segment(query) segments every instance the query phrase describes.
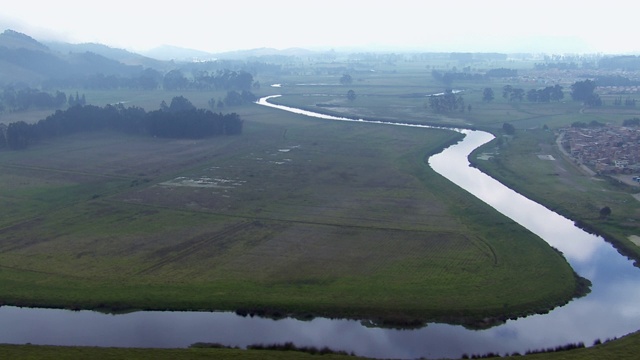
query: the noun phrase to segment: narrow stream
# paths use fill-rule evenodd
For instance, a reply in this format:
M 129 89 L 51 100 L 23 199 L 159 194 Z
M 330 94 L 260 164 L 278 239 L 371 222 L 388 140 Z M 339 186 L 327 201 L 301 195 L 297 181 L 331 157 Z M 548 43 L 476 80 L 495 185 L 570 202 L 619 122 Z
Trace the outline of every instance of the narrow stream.
M 397 330 L 369 328 L 356 321 L 318 318 L 311 321 L 301 321 L 293 319 L 274 320 L 239 316 L 229 312 L 138 312 L 122 315 L 108 315 L 90 311 L 74 311 L 47 309 L 27 309 L 5 306 L 0 308 L 0 343 L 108 346 L 127 347 L 185 347 L 196 342 L 213 342 L 242 347 L 252 344 L 282 343 L 291 341 L 300 346 L 328 347 L 375 358 L 458 358 L 464 354 L 483 354 L 488 352 L 511 353 L 581 342 L 589 346 L 596 340 L 623 336 L 640 328 L 640 271 L 601 238 L 588 234 L 574 226 L 573 222 L 518 194 L 476 169 L 469 166 L 467 156 L 474 149 L 492 139 L 492 135 L 481 131 L 459 130 L 466 135 L 463 141 L 430 158 L 429 163 L 437 172 L 536 234 L 563 253 L 576 272 L 592 281 L 592 293 L 546 314 L 508 321 L 503 325 L 486 330 L 468 330 L 462 327 L 445 324 L 431 324 L 418 330 Z M 259 104 L 297 113 L 331 120 L 368 122 L 324 115 L 269 103 L 267 97 L 259 100 Z M 388 123 L 392 125 L 426 127 L 417 125 Z

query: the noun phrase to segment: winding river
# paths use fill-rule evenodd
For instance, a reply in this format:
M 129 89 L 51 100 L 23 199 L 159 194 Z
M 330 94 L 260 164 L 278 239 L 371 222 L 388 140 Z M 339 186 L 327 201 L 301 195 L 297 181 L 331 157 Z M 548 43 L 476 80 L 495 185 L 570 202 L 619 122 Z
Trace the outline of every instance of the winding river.
M 518 194 L 468 164 L 467 156 L 472 150 L 492 139 L 492 135 L 484 132 L 456 129 L 466 135 L 461 142 L 430 158 L 428 164 L 445 177 L 536 234 L 563 253 L 576 272 L 592 281 L 592 293 L 548 313 L 509 321 L 503 325 L 484 330 L 468 330 L 462 327 L 445 324 L 432 324 L 417 330 L 396 330 L 365 327 L 359 321 L 317 318 L 308 322 L 292 319 L 274 320 L 255 317 L 243 317 L 227 312 L 138 312 L 122 315 L 110 315 L 89 311 L 73 311 L 49 309 L 26 309 L 7 306 L 0 307 L 0 343 L 15 343 L 131 347 L 185 347 L 196 342 L 213 342 L 242 347 L 258 343 L 280 343 L 291 341 L 300 346 L 325 347 L 352 352 L 362 356 L 381 358 L 459 358 L 462 354 L 509 353 L 553 347 L 570 343 L 584 342 L 588 346 L 596 340 L 623 336 L 640 328 L 640 271 L 601 238 L 587 233 L 574 226 L 573 222 Z M 330 120 L 368 122 L 325 115 L 269 103 L 266 97 L 259 100 L 258 104 Z M 418 125 L 387 123 L 391 125 L 422 127 Z

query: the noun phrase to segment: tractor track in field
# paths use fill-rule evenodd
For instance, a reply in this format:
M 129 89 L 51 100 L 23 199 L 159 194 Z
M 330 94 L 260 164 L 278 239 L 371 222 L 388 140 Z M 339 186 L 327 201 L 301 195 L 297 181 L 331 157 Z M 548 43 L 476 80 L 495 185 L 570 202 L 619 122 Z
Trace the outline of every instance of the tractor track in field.
M 209 246 L 221 248 L 225 248 L 229 241 L 227 240 L 233 240 L 233 236 L 239 232 L 249 228 L 255 226 L 253 221 L 246 221 L 228 226 L 220 231 L 201 235 L 181 243 L 160 250 L 156 253 L 168 252 L 169 254 L 163 257 L 154 264 L 143 269 L 137 272 L 136 275 L 143 275 L 151 273 L 167 265 L 181 260 Z

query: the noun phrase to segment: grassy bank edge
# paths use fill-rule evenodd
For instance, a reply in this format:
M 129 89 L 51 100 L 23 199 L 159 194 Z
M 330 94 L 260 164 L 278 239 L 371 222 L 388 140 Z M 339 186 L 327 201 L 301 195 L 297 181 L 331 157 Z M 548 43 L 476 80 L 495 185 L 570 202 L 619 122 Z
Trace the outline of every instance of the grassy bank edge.
M 477 160 L 477 155 L 486 151 L 495 146 L 495 142 L 498 137 L 502 135 L 501 132 L 494 129 L 481 129 L 484 131 L 492 133 L 497 138 L 483 145 L 476 149 L 469 155 L 468 160 L 472 166 L 478 169 L 508 187 L 528 198 L 551 209 L 560 215 L 573 221 L 576 226 L 588 233 L 602 237 L 605 241 L 609 243 L 623 256 L 633 261 L 635 267 L 640 267 L 640 247 L 630 245 L 629 241 L 621 239 L 610 233 L 597 223 L 586 219 L 582 219 L 574 213 L 562 207 L 550 207 L 546 200 L 534 192 L 529 191 L 516 181 L 512 181 L 496 173 L 492 172 L 489 168 L 484 166 L 482 161 Z
M 296 351 L 258 350 L 250 350 L 219 348 L 158 349 L 124 348 L 76 347 L 39 345 L 0 345 L 0 357 L 8 359 L 39 359 L 43 360 L 54 359 L 59 360 L 85 358 L 100 360 L 105 359 L 183 359 L 188 360 L 213 358 L 222 360 L 229 359 L 317 359 L 318 355 Z M 533 359 L 567 360 L 582 359 L 586 360 L 597 359 L 635 359 L 640 351 L 640 332 L 635 332 L 611 341 L 605 341 L 601 344 L 585 348 L 557 352 L 543 353 L 513 357 L 520 359 Z M 366 359 L 361 357 L 338 354 L 322 354 L 321 359 Z

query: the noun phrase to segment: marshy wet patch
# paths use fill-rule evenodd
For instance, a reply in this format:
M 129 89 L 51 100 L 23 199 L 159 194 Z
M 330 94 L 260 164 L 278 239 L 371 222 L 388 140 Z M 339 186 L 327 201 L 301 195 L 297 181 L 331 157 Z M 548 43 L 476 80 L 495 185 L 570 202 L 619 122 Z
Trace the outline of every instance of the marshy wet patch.
M 204 176 L 195 176 L 191 177 L 187 176 L 180 176 L 171 180 L 159 183 L 158 185 L 163 186 L 195 187 L 210 188 L 215 188 L 230 189 L 242 185 L 247 182 L 243 180 L 219 178 L 215 178 Z

